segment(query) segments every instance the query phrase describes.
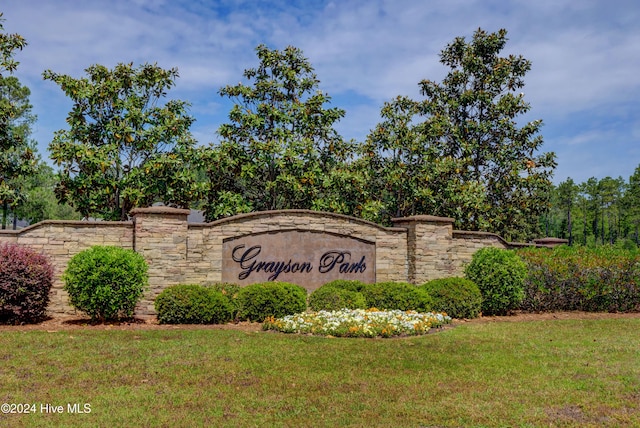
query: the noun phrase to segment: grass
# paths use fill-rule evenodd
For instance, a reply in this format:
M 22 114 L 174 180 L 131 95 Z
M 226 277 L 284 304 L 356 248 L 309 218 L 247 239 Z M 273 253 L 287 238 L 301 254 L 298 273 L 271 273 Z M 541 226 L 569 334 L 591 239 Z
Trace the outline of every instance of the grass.
M 540 321 L 511 323 L 470 323 L 425 336 L 397 339 L 346 339 L 226 330 L 160 330 L 116 331 L 94 330 L 3 332 L 0 338 L 0 403 L 37 403 L 37 414 L 0 415 L 0 426 L 25 427 L 143 426 L 174 427 L 226 426 L 241 427 L 347 427 L 436 427 L 640 426 L 640 318 L 628 319 Z M 66 413 L 68 403 L 90 403 L 89 414 Z M 64 405 L 63 414 L 40 413 L 40 404 Z

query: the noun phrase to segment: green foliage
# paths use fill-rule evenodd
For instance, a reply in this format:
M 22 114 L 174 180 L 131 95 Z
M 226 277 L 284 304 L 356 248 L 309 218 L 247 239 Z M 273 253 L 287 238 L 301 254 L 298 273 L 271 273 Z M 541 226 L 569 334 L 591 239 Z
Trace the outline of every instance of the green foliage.
M 524 283 L 527 273 L 527 266 L 514 251 L 489 247 L 480 249 L 474 254 L 470 263 L 465 269 L 465 276 L 477 285 L 482 295 L 482 312 L 486 315 L 504 315 L 510 311 L 518 308 L 524 297 Z
M 479 317 L 482 307 L 482 296 L 480 290 L 474 282 L 464 278 L 452 277 L 432 280 L 420 286 L 433 298 L 433 310 L 437 312 L 444 312 L 451 317 L 461 319 L 465 318 L 469 319 Z
M 356 292 L 360 292 L 368 285 L 362 281 L 356 280 L 351 280 L 337 279 L 324 284 L 322 287 L 330 287 L 334 288 L 343 289 Z
M 178 73 L 176 69 L 165 70 L 155 65 L 145 64 L 135 69 L 131 64 L 118 64 L 112 71 L 101 65 L 93 65 L 85 70 L 89 77 L 78 79 L 48 71 L 43 74 L 45 79 L 57 83 L 74 104 L 67 118 L 69 129 L 57 131 L 49 147 L 54 164 L 62 167 L 56 193 L 61 202 L 69 202 L 84 216 L 95 216 L 110 220 L 126 220 L 130 210 L 135 207 L 151 206 L 156 201 L 170 206 L 187 207 L 191 201 L 198 199 L 200 187 L 196 180 L 196 167 L 200 153 L 194 148 L 195 142 L 189 131 L 194 119 L 187 114 L 187 102 L 172 100 L 163 105 L 159 104 L 168 89 L 174 86 Z
M 49 302 L 49 293 L 53 280 L 53 268 L 47 257 L 26 247 L 12 244 L 1 244 L 0 249 L 0 323 L 8 323 L 13 324 L 39 322 L 45 317 L 47 306 Z
M 229 123 L 221 125 L 218 132 L 224 141 L 206 151 L 204 162 L 209 180 L 207 193 L 206 218 L 210 220 L 243 212 L 292 208 L 309 209 L 323 209 L 351 213 L 364 184 L 362 178 L 344 166 L 344 162 L 353 152 L 351 144 L 343 141 L 332 126 L 344 116 L 344 111 L 337 108 L 324 108 L 331 98 L 318 89 L 319 82 L 310 64 L 299 49 L 290 46 L 281 51 L 268 49 L 264 44 L 255 48 L 260 64 L 244 71 L 244 77 L 248 82 L 222 88 L 219 95 L 235 100 L 235 104 L 229 115 Z
M 326 310 L 329 311 L 344 309 L 366 309 L 367 302 L 362 294 L 358 291 L 348 288 L 351 283 L 357 286 L 358 281 L 333 281 L 333 282 L 325 284 L 311 293 L 309 297 L 309 308 L 314 311 Z M 346 287 L 342 287 L 340 282 L 347 282 L 350 284 Z
M 625 245 L 629 250 L 640 245 L 640 165 L 626 182 L 623 178 L 606 177 L 599 179 L 593 177 L 582 183 L 577 184 L 570 178 L 553 188 L 550 193 L 550 207 L 539 220 L 546 236 L 568 239 L 572 243 L 593 247 L 597 245 Z
M 386 310 L 413 310 L 419 312 L 428 312 L 432 310 L 433 303 L 432 299 L 426 291 L 410 283 L 398 282 L 381 282 L 373 284 L 366 284 L 361 292 L 365 298 L 366 302 L 368 308 L 376 308 Z
M 23 188 L 25 192 L 25 199 L 22 203 L 15 211 L 15 215 L 20 219 L 26 220 L 31 224 L 50 219 L 55 220 L 80 220 L 82 216 L 77 212 L 69 204 L 63 203 L 59 203 L 55 195 L 55 188 L 57 180 L 52 168 L 43 162 L 39 162 L 35 173 L 23 180 Z
M 233 310 L 233 314 L 235 315 L 237 311 L 237 301 L 236 301 L 238 294 L 241 289 L 239 285 L 233 283 L 217 282 L 212 282 L 210 283 L 206 283 L 205 286 L 221 293 L 228 298 L 232 306 Z
M 10 34 L 4 33 L 4 25 L 1 23 L 4 22 L 3 13 L 0 12 L 0 76 L 6 71 L 13 72 L 19 64 L 13 57 L 16 50 L 22 50 L 27 44 L 26 40 L 19 34 Z
M 619 312 L 640 311 L 640 252 L 636 249 L 631 251 L 608 246 L 601 246 L 593 248 L 561 246 L 554 249 L 540 249 L 530 248 L 517 250 L 519 254 L 528 265 L 528 273 L 525 283 L 525 298 L 522 304 L 522 309 L 530 311 L 547 311 L 570 310 Z
M 234 283 L 218 282 L 212 282 L 204 285 L 213 290 L 221 292 L 222 294 L 226 296 L 230 299 L 236 299 L 238 292 L 243 288 Z
M 194 284 L 181 284 L 168 287 L 159 294 L 154 303 L 158 320 L 162 324 L 217 324 L 229 322 L 233 319 L 234 309 L 229 297 L 217 289 Z
M 370 176 L 368 193 L 378 200 L 379 213 L 371 215 L 388 220 L 390 216 L 403 216 L 417 214 L 430 214 L 454 218 L 458 228 L 469 230 L 486 230 L 498 233 L 507 238 L 526 238 L 534 233 L 538 217 L 545 209 L 551 174 L 556 165 L 553 152 L 533 156 L 542 146 L 542 138 L 538 135 L 542 122 L 538 120 L 519 126 L 518 116 L 527 113 L 530 107 L 516 91 L 524 86 L 523 76 L 530 70 L 531 63 L 519 55 L 499 56 L 507 43 L 506 30 L 490 33 L 478 29 L 470 42 L 459 36 L 441 52 L 440 62 L 451 69 L 441 84 L 428 80 L 419 83 L 425 99 L 417 102 L 402 96 L 382 108 L 382 121 L 371 133 L 362 149 L 361 166 Z
M 36 118 L 32 113 L 32 106 L 29 101 L 30 90 L 21 84 L 17 78 L 12 76 L 3 76 L 2 72 L 8 64 L 4 61 L 10 61 L 9 67 L 14 67 L 18 64 L 5 57 L 5 55 L 11 55 L 5 51 L 6 43 L 12 44 L 8 41 L 6 34 L 0 34 L 3 58 L 0 67 L 0 208 L 2 212 L 2 229 L 6 228 L 9 209 L 13 210 L 25 202 L 26 198 L 24 183 L 36 171 L 37 159 L 35 152 L 35 142 L 30 140 L 31 128 Z M 0 31 L 3 27 L 0 23 Z M 9 37 L 21 37 L 14 35 Z
M 238 318 L 241 320 L 249 320 L 255 322 L 261 322 L 267 317 L 273 317 L 277 318 L 305 311 L 306 307 L 307 294 L 305 289 L 299 285 L 282 282 L 263 282 L 245 286 L 238 293 L 236 300 L 238 311 Z
M 103 246 L 94 246 L 77 254 L 71 258 L 63 275 L 64 289 L 69 295 L 70 304 L 79 310 L 88 314 L 93 321 L 98 320 L 102 321 L 106 320 L 132 316 L 136 305 L 141 298 L 148 283 L 147 264 L 143 257 L 133 251 L 117 247 Z
M 420 122 L 420 103 L 405 97 L 399 97 L 391 102 L 384 103 L 381 113 L 383 120 L 369 135 L 364 145 L 360 147 L 361 158 L 356 165 L 368 176 L 369 194 L 375 195 L 373 199 L 365 202 L 363 213 L 366 218 L 373 221 L 389 223 L 391 217 L 402 217 L 420 214 L 450 215 L 454 209 L 461 213 L 471 210 L 481 202 L 484 194 L 480 187 L 466 185 L 456 177 L 455 170 L 461 168 L 455 159 L 441 156 L 441 148 L 435 144 Z

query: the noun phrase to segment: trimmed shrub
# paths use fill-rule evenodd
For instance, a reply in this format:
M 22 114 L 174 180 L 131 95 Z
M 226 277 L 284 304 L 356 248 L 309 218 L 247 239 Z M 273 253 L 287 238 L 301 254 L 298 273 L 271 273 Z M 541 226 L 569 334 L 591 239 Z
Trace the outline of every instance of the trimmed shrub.
M 476 284 L 468 279 L 456 277 L 450 278 L 436 279 L 426 283 L 421 286 L 433 299 L 433 310 L 439 312 L 444 312 L 451 317 L 460 319 L 467 318 L 475 318 L 479 316 L 482 308 L 482 296 L 480 291 Z
M 331 311 L 343 309 L 366 309 L 366 301 L 362 293 L 345 288 L 341 288 L 330 284 L 325 284 L 310 294 L 309 299 L 309 308 L 314 311 L 326 310 Z
M 614 312 L 627 312 L 640 311 L 640 250 L 626 250 L 609 246 L 602 246 L 593 248 L 560 246 L 553 249 L 537 248 L 519 249 L 518 253 L 527 264 L 528 272 L 525 282 L 525 296 L 522 306 L 523 310 L 540 312 L 545 311 L 572 310 Z
M 349 280 L 337 279 L 339 280 L 334 280 L 327 283 L 323 284 L 321 288 L 324 287 L 330 287 L 347 290 L 355 292 L 360 292 L 368 285 L 362 281 L 356 280 Z
M 387 310 L 392 310 L 396 309 L 405 311 L 412 310 L 419 312 L 428 312 L 432 310 L 433 301 L 426 291 L 410 283 L 398 282 L 382 282 L 373 284 L 366 284 L 362 291 L 362 293 L 365 298 L 368 308 L 375 308 Z
M 470 263 L 465 269 L 465 275 L 478 286 L 482 295 L 482 312 L 486 315 L 504 315 L 519 307 L 524 297 L 524 280 L 527 274 L 527 266 L 514 251 L 489 247 L 480 249 L 474 254 Z
M 236 300 L 238 311 L 238 318 L 241 320 L 248 320 L 256 322 L 262 322 L 265 318 L 270 317 L 280 318 L 284 316 L 306 311 L 307 291 L 299 285 L 283 282 L 264 282 L 262 283 L 256 283 L 243 287 L 238 293 Z
M 49 294 L 53 279 L 53 269 L 47 257 L 34 251 L 29 248 L 13 244 L 0 245 L 0 323 L 12 324 L 37 322 L 45 318 L 46 311 L 49 301 Z
M 238 293 L 241 289 L 241 287 L 234 283 L 214 282 L 204 284 L 205 287 L 221 292 L 222 294 L 226 296 L 230 299 L 235 299 Z
M 180 284 L 167 287 L 158 295 L 154 303 L 158 321 L 162 324 L 220 324 L 233 320 L 234 310 L 229 298 L 220 291 L 214 288 L 195 284 Z
M 68 293 L 70 304 L 79 310 L 89 315 L 93 321 L 115 319 L 132 316 L 136 305 L 143 296 L 143 292 L 148 283 L 147 264 L 142 256 L 134 251 L 112 246 L 94 246 L 75 255 L 70 261 L 63 277 L 65 283 L 64 288 Z
M 232 305 L 234 317 L 237 311 L 237 304 L 236 300 L 239 292 L 242 288 L 237 284 L 233 283 L 217 282 L 212 282 L 208 283 L 205 283 L 205 286 L 214 290 L 219 291 L 225 296 L 227 297 L 231 305 Z

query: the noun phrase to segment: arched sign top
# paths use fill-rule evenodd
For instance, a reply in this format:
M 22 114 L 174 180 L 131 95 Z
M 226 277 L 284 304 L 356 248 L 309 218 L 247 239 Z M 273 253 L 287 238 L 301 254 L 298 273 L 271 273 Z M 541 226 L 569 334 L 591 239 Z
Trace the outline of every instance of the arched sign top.
M 233 216 L 220 219 L 209 223 L 193 224 L 189 226 L 198 226 L 215 227 L 230 223 L 268 217 L 289 216 L 311 216 L 319 218 L 333 218 L 371 227 L 381 230 L 393 232 L 404 231 L 406 228 L 398 227 L 386 227 L 370 221 L 342 214 L 319 211 L 298 209 L 292 209 L 288 210 L 281 210 L 263 211 L 240 214 Z

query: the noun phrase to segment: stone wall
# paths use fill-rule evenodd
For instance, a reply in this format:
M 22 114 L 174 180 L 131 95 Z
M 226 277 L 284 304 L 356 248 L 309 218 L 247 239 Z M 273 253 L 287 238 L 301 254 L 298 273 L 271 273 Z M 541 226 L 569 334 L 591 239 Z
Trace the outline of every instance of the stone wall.
M 63 285 L 61 277 L 71 257 L 83 250 L 95 245 L 103 245 L 116 246 L 133 250 L 134 227 L 133 222 L 89 222 L 67 221 L 44 221 L 18 231 L 0 231 L 0 243 L 7 242 L 28 246 L 49 256 L 54 269 L 54 281 L 50 296 L 49 313 L 54 314 L 73 314 L 74 310 L 69 307 L 67 293 L 62 289 Z
M 391 281 L 407 281 L 418 284 L 437 278 L 462 275 L 464 266 L 478 249 L 489 246 L 511 248 L 520 244 L 511 244 L 496 235 L 487 233 L 454 231 L 452 219 L 429 216 L 417 216 L 393 219 L 394 227 L 387 227 L 348 216 L 304 210 L 270 211 L 239 215 L 209 223 L 187 224 L 189 211 L 165 207 L 133 209 L 131 222 L 101 222 L 45 221 L 18 231 L 0 231 L 0 242 L 11 242 L 31 247 L 50 256 L 55 269 L 55 277 L 49 310 L 51 314 L 76 314 L 68 304 L 68 297 L 62 288 L 61 276 L 70 258 L 79 252 L 94 245 L 111 245 L 132 249 L 143 255 L 149 265 L 149 289 L 135 312 L 139 316 L 154 315 L 154 298 L 167 286 L 180 283 L 202 283 L 220 281 L 223 275 L 223 246 L 226 240 L 263 233 L 265 237 L 283 231 L 301 231 L 312 237 L 324 232 L 375 244 L 375 278 L 376 282 Z M 308 245 L 315 245 L 312 238 Z M 311 292 L 314 287 L 305 287 Z
M 377 282 L 388 281 L 406 281 L 408 273 L 406 228 L 389 228 L 348 216 L 304 210 L 287 210 L 285 211 L 272 211 L 244 214 L 204 224 L 189 224 L 188 239 L 189 269 L 185 276 L 186 282 L 218 281 L 222 280 L 222 253 L 224 240 L 238 236 L 283 230 L 326 232 L 352 237 L 376 243 L 376 278 Z

